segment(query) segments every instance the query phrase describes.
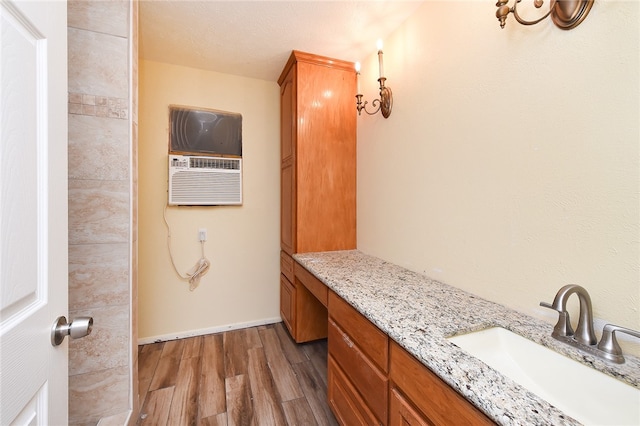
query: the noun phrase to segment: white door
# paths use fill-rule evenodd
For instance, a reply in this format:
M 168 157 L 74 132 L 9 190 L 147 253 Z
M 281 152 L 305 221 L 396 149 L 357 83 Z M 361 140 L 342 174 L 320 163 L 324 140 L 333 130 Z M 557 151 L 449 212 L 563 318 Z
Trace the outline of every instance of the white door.
M 67 339 L 61 346 L 53 347 L 50 340 L 51 326 L 58 316 L 67 314 L 67 74 L 67 30 L 66 1 L 16 1 L 0 0 L 0 116 L 0 188 L 0 424 L 65 425 L 68 419 L 68 384 Z

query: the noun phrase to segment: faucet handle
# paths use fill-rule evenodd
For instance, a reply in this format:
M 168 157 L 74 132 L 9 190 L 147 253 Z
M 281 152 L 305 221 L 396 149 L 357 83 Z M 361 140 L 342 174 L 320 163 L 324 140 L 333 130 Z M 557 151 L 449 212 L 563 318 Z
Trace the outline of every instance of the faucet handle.
M 547 302 L 541 301 L 539 304 L 540 306 L 555 310 L 556 310 L 551 304 Z M 559 310 L 558 312 L 560 312 Z
M 615 336 L 615 332 L 620 332 L 632 335 L 636 337 L 640 338 L 640 332 L 623 327 L 610 324 L 606 324 L 603 329 L 602 336 L 597 348 L 604 352 L 603 356 L 607 359 L 616 363 L 625 363 L 622 350 L 617 341 Z
M 552 333 L 552 336 L 557 337 L 568 337 L 574 335 L 574 331 L 571 326 L 569 314 L 568 312 L 563 310 L 559 310 L 549 303 L 545 302 L 540 302 L 540 306 L 555 310 L 558 312 L 559 316 L 558 320 L 556 324 Z

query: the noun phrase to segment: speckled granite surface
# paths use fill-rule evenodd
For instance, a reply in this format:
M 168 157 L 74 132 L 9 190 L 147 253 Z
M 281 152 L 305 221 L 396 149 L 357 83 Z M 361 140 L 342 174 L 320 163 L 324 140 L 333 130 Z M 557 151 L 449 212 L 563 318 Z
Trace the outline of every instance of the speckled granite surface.
M 629 355 L 625 364 L 614 365 L 577 350 L 551 338 L 552 325 L 465 292 L 356 250 L 346 251 L 296 254 L 294 258 L 319 279 L 459 392 L 496 422 L 505 425 L 575 425 L 580 423 L 446 340 L 450 336 L 493 326 L 503 327 L 628 383 L 640 388 L 640 360 Z

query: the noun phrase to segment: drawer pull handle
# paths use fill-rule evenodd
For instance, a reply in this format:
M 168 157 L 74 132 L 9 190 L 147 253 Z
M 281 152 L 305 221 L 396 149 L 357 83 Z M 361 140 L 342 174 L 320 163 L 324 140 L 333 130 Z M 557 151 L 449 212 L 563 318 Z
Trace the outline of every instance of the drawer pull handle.
M 343 333 L 342 337 L 344 341 L 349 347 L 349 348 L 353 348 L 353 343 L 346 334 Z

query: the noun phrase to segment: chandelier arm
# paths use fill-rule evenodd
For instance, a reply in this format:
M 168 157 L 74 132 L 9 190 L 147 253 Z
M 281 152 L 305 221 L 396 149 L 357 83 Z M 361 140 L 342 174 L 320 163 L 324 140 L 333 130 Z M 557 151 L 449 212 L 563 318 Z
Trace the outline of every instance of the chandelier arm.
M 522 0 L 517 0 L 514 4 L 510 11 L 512 12 L 515 18 L 520 24 L 527 25 L 533 25 L 538 23 L 545 19 L 552 13 L 552 9 L 550 7 L 549 13 L 548 11 L 545 15 L 538 19 L 534 21 L 528 21 L 521 18 L 517 11 L 517 5 Z

